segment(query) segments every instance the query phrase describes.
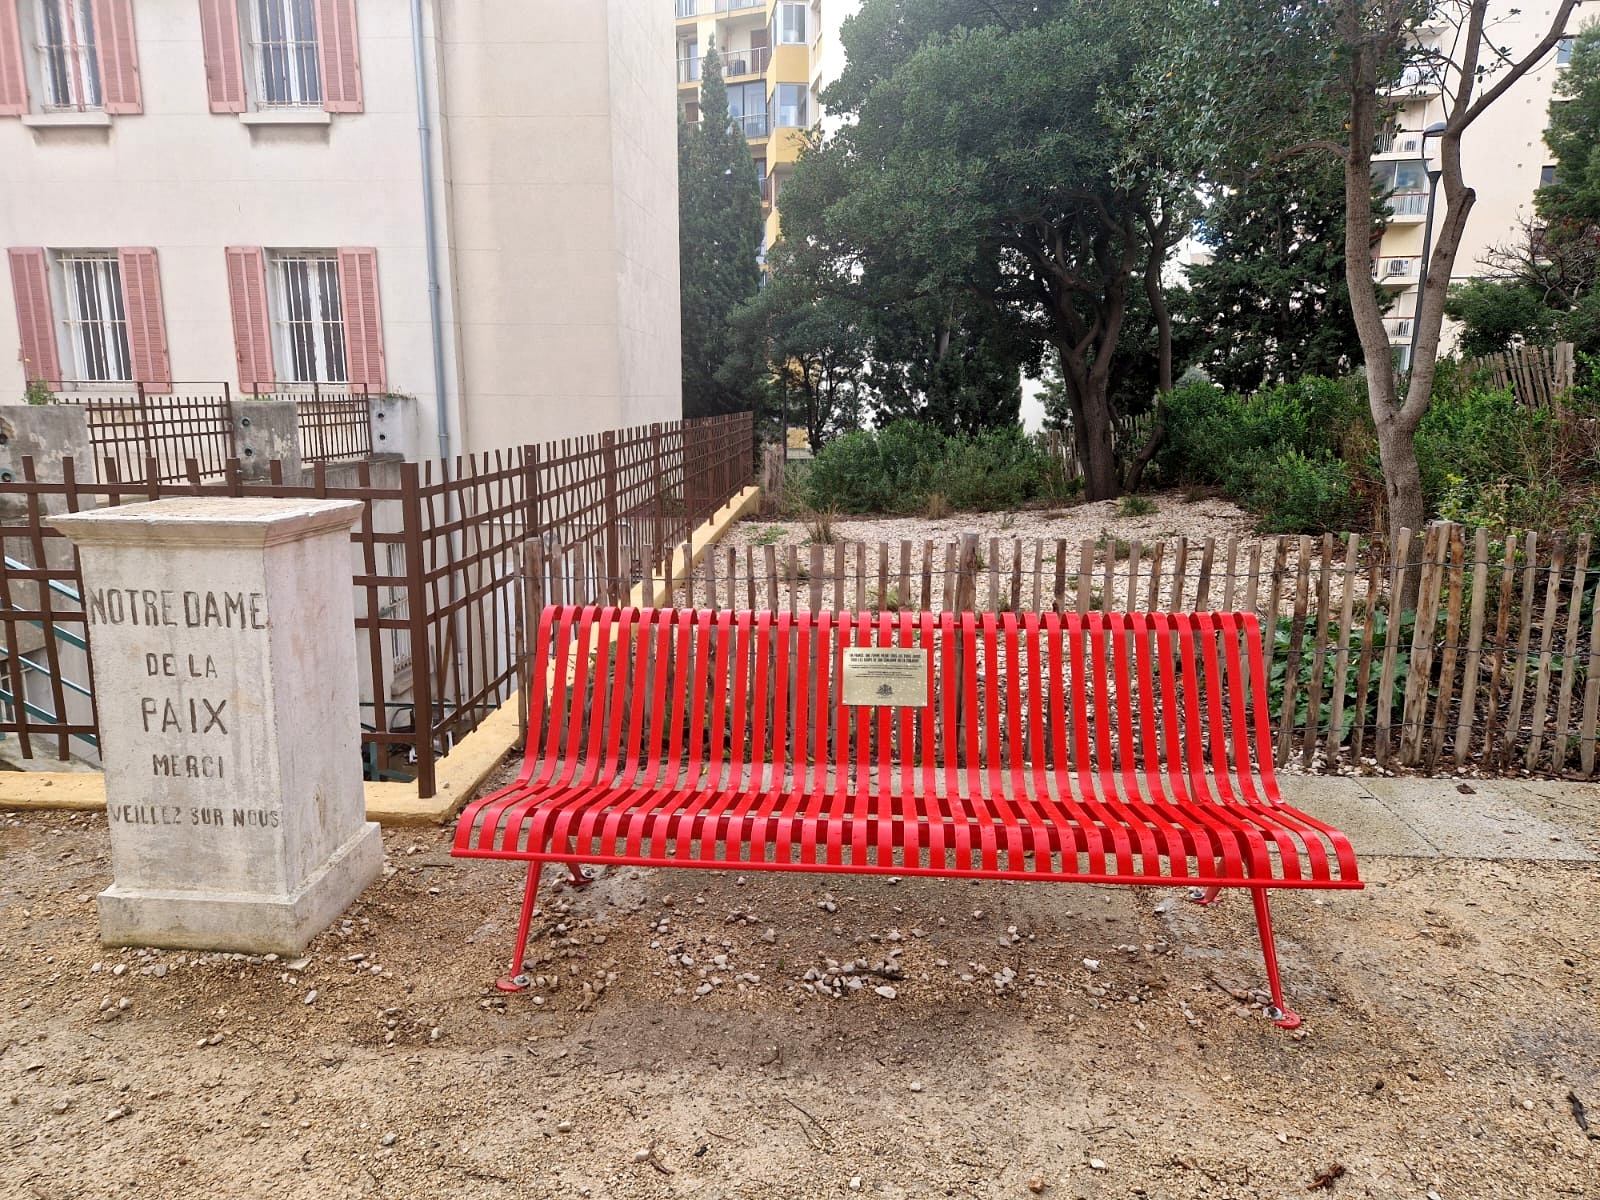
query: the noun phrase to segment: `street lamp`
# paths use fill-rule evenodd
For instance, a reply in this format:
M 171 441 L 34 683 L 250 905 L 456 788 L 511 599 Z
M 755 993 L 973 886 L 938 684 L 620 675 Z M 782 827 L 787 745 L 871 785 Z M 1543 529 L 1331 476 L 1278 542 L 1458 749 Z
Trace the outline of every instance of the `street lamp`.
M 1419 317 L 1426 288 L 1437 187 L 1442 173 L 1442 168 L 1427 166 L 1429 189 L 1425 220 L 1425 230 L 1416 301 L 1413 309 L 1411 342 L 1408 357 L 1407 372 L 1413 369 L 1420 326 Z M 1424 162 L 1428 163 L 1427 148 L 1427 138 L 1441 136 L 1447 128 L 1445 121 L 1435 121 L 1422 132 L 1421 149 Z

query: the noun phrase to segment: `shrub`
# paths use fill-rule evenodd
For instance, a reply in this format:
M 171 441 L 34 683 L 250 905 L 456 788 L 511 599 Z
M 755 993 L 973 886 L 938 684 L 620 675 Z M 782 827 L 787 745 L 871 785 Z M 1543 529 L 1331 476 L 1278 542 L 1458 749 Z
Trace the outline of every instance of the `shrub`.
M 1345 463 L 1330 456 L 1313 458 L 1291 449 L 1264 465 L 1256 464 L 1252 469 L 1256 481 L 1244 500 L 1259 517 L 1259 528 L 1266 533 L 1316 533 L 1346 530 L 1359 518 L 1351 471 Z
M 1016 506 L 1041 495 L 1048 466 L 1046 458 L 1035 441 L 1027 437 L 1019 427 L 986 430 L 974 436 L 958 436 L 948 439 L 939 473 L 952 505 L 959 508 L 984 510 Z
M 1054 461 L 1018 427 L 990 429 L 976 435 L 946 436 L 933 426 L 903 420 L 878 431 L 857 431 L 837 439 L 818 453 L 806 482 L 806 498 L 811 508 L 855 512 L 927 512 L 937 515 L 951 508 L 988 509 L 1013 507 L 1041 497 L 1056 497 L 1067 491 Z

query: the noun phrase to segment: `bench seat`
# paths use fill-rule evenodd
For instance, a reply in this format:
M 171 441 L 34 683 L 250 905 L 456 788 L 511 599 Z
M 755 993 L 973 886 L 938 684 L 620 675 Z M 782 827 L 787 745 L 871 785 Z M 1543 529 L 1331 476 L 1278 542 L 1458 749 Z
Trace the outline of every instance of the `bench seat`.
M 1355 858 L 1343 833 L 1283 803 L 1273 774 L 1259 624 L 1252 614 L 789 614 L 551 607 L 538 622 L 526 758 L 518 781 L 468 805 L 458 823 L 453 854 L 530 862 L 517 948 L 502 988 L 517 990 L 540 865 L 564 861 L 576 883 L 585 864 L 937 876 L 1192 887 L 1207 901 L 1229 886 L 1252 890 L 1277 1021 L 1298 1023 L 1282 1002 L 1266 898 L 1269 888 L 1360 888 Z M 856 652 L 896 650 L 890 668 Z

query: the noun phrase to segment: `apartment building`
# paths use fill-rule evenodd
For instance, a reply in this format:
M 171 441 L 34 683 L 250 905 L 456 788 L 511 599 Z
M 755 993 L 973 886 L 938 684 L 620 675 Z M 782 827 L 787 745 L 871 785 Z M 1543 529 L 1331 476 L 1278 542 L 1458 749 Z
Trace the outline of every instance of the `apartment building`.
M 1571 38 L 1567 38 L 1484 112 L 1462 138 L 1462 165 L 1465 181 L 1477 194 L 1452 277 L 1460 283 L 1483 274 L 1482 258 L 1492 247 L 1517 242 L 1523 221 L 1534 216 L 1534 190 L 1554 176 L 1555 164 L 1543 137 L 1554 86 L 1570 56 Z M 1374 174 L 1382 186 L 1392 191 L 1389 227 L 1373 250 L 1373 276 L 1394 297 L 1385 322 L 1398 366 L 1408 369 L 1427 230 L 1431 172 L 1438 171 L 1438 139 L 1425 131 L 1446 116 L 1449 78 L 1433 67 L 1411 68 L 1393 94 L 1400 106 L 1390 125 L 1380 133 L 1373 162 Z M 1494 0 L 1489 7 L 1490 38 L 1515 62 L 1540 43 L 1556 11 L 1549 2 Z M 1443 21 L 1424 36 L 1446 56 L 1451 54 L 1455 28 Z M 1600 14 L 1600 2 L 1578 3 L 1567 32 L 1575 33 Z M 1433 225 L 1436 230 L 1447 209 L 1442 190 L 1436 196 Z M 1447 322 L 1446 349 L 1451 339 Z
M 676 22 L 678 104 L 690 124 L 700 120 L 699 92 L 700 66 L 705 51 L 714 44 L 721 59 L 732 120 L 744 130 L 761 181 L 766 227 L 764 245 L 770 246 L 780 234 L 780 193 L 797 157 L 803 131 L 824 121 L 819 95 L 844 65 L 837 34 L 842 20 L 859 8 L 859 0 L 660 0 L 672 4 Z
M 414 394 L 425 430 L 455 454 L 676 418 L 681 414 L 675 137 L 668 78 L 673 19 L 660 0 L 146 0 L 0 0 L 0 239 L 8 280 L 0 286 L 0 338 L 18 349 L 0 353 L 0 402 L 21 402 L 31 382 L 53 391 L 223 381 L 240 394 L 340 386 Z

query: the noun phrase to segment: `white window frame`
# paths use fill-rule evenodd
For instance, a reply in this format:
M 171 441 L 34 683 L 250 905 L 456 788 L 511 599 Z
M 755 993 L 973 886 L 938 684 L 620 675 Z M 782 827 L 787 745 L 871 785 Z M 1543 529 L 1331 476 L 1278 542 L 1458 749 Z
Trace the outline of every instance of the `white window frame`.
M 60 297 L 60 349 L 63 374 L 71 370 L 70 378 L 61 382 L 104 383 L 128 382 L 132 380 L 132 363 L 119 255 L 115 250 L 77 250 L 51 251 L 52 287 Z
M 1570 63 L 1575 37 L 1568 34 L 1557 41 L 1555 64 L 1558 68 L 1566 68 Z
M 807 85 L 796 83 L 779 83 L 772 91 L 770 128 L 806 128 L 808 124 L 810 94 Z M 784 121 L 785 107 L 782 98 L 787 87 L 799 92 L 799 103 L 795 110 L 796 120 L 792 122 Z
M 268 251 L 267 255 L 269 301 L 272 313 L 274 366 L 278 380 L 285 384 L 348 384 L 347 329 L 336 253 L 330 250 Z
M 244 11 L 240 27 L 246 39 L 245 52 L 251 69 L 252 101 L 257 109 L 270 110 L 323 107 L 325 91 L 321 74 L 320 37 L 314 0 L 241 0 Z
M 808 35 L 810 21 L 809 6 L 804 0 L 780 0 L 774 12 L 773 21 L 773 35 L 771 40 L 774 45 L 809 45 Z M 786 26 L 795 14 L 798 14 L 799 30 L 797 37 L 787 36 Z
M 94 26 L 92 0 L 34 0 L 26 9 L 31 22 L 30 39 L 34 49 L 32 65 L 37 78 L 40 112 L 103 111 L 104 93 L 97 31 Z M 51 15 L 54 15 L 60 42 L 51 41 Z

